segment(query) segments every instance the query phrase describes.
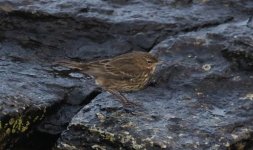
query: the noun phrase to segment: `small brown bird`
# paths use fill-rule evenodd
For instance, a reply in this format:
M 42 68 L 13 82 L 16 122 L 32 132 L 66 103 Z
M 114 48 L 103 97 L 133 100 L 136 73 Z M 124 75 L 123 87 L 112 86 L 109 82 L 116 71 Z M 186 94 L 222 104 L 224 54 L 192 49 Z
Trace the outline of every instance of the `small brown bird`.
M 142 89 L 146 86 L 149 81 L 151 76 L 154 72 L 157 64 L 158 64 L 158 59 L 149 53 L 137 51 L 132 52 L 128 53 L 114 57 L 109 59 L 105 59 L 94 61 L 83 63 L 85 62 L 63 61 L 58 62 L 58 64 L 74 69 L 80 70 L 80 72 L 85 73 L 95 78 L 96 84 L 103 88 L 105 90 L 116 96 L 124 106 L 134 105 L 135 103 L 129 101 L 121 92 L 129 92 L 136 91 Z

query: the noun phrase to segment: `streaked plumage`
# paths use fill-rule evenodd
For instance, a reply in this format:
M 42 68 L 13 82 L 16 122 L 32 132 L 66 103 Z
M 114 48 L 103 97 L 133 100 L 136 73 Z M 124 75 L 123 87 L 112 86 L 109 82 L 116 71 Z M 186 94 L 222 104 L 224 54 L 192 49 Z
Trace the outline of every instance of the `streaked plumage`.
M 141 89 L 145 87 L 149 81 L 149 80 L 155 69 L 158 62 L 157 58 L 146 52 L 134 51 L 135 52 L 128 53 L 114 57 L 109 59 L 105 59 L 83 63 L 83 62 L 66 61 L 62 61 L 58 62 L 58 63 L 67 67 L 80 70 L 80 72 L 85 73 L 94 77 L 96 81 L 96 83 L 104 89 L 121 99 L 121 103 L 125 104 L 130 102 L 119 92 L 127 92 L 136 91 Z

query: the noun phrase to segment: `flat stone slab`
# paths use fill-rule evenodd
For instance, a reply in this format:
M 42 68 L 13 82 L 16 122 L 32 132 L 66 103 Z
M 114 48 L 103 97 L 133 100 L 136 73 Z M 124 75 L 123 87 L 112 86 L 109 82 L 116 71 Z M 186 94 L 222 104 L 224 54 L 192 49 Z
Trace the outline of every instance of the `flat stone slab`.
M 92 87 L 92 81 L 84 78 L 65 78 L 59 75 L 49 64 L 43 63 L 38 60 L 35 62 L 28 59 L 34 55 L 30 53 L 14 43 L 2 42 L 0 50 L 0 83 L 1 81 L 0 90 L 0 141 L 1 149 L 5 149 L 5 146 L 11 147 L 11 144 L 25 133 L 28 133 L 31 128 L 37 123 L 44 119 L 48 115 L 52 113 L 51 109 L 55 109 L 59 104 L 64 103 L 64 98 L 68 93 L 69 89 L 76 89 L 80 88 L 84 89 L 82 100 L 85 100 L 85 96 L 87 96 L 94 90 L 95 86 Z
M 91 103 L 86 106 L 73 118 L 66 131 L 62 133 L 61 137 L 58 141 L 57 149 L 168 149 L 238 149 L 242 148 L 249 149 L 251 145 L 244 141 L 250 141 L 253 128 L 252 118 L 253 112 L 253 73 L 242 67 L 237 63 L 237 59 L 233 61 L 236 56 L 229 54 L 244 45 L 243 42 L 252 43 L 252 35 L 244 20 L 240 22 L 222 25 L 207 31 L 194 32 L 184 35 L 167 39 L 156 46 L 151 52 L 157 55 L 165 62 L 157 71 L 152 85 L 142 91 L 125 94 L 129 99 L 140 104 L 141 108 L 133 109 L 133 112 L 125 109 L 119 103 L 115 101 L 112 95 L 104 93 L 96 97 Z M 252 56 L 252 51 L 245 49 L 240 49 L 240 53 L 248 53 L 238 58 L 244 60 L 243 56 L 248 58 L 244 65 L 250 65 L 253 61 Z M 243 41 L 239 45 L 236 39 L 243 35 L 244 38 L 239 38 Z
M 65 57 L 83 59 L 91 59 L 103 56 L 111 57 L 111 55 L 117 55 L 128 52 L 132 50 L 143 50 L 148 51 L 167 36 L 198 29 L 204 27 L 212 26 L 233 20 L 233 15 L 230 8 L 220 4 L 210 5 L 201 2 L 181 4 L 181 3 L 163 3 L 152 1 L 134 0 L 122 2 L 120 1 L 106 1 L 102 0 L 92 1 L 75 1 L 71 0 L 49 1 L 40 0 L 38 1 L 15 1 L 17 0 L 5 1 L 2 0 L 0 9 L 2 12 L 0 23 L 0 29 L 4 31 L 4 37 L 11 40 L 16 40 L 22 45 L 26 47 L 33 47 L 37 46 L 36 49 L 43 47 L 57 50 L 43 50 L 45 57 L 49 55 Z
M 251 0 L 240 1 L 236 0 L 230 0 L 225 2 L 203 0 L 169 0 L 165 1 L 149 0 L 52 0 L 48 1 L 42 0 L 31 1 L 23 0 L 0 0 L 0 136 L 0 149 L 21 148 L 14 144 L 32 134 L 31 143 L 37 148 L 26 146 L 32 149 L 43 148 L 41 142 L 35 143 L 33 137 L 37 137 L 34 130 L 55 136 L 54 141 L 65 128 L 55 148 L 60 149 L 160 149 L 201 149 L 250 148 L 252 139 L 252 122 L 251 118 L 252 94 L 252 15 L 253 5 Z M 132 50 L 151 51 L 166 63 L 159 66 L 152 82 L 147 89 L 134 93 L 126 93 L 130 100 L 140 103 L 143 107 L 132 111 L 123 109 L 121 105 L 113 100 L 113 96 L 103 93 L 98 96 L 99 92 L 92 79 L 75 71 L 54 65 L 54 60 L 72 59 L 85 61 L 115 56 Z M 72 119 L 77 112 L 79 113 Z

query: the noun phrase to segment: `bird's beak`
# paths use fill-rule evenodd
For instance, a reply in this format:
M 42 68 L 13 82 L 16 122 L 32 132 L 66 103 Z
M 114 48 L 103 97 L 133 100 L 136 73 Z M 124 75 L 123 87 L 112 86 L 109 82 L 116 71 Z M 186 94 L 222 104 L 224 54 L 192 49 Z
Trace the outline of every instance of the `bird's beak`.
M 163 61 L 159 61 L 155 64 L 158 65 L 160 65 L 166 63 Z
M 157 65 L 165 64 L 169 65 L 169 63 L 165 61 L 161 60 L 162 61 L 157 62 Z
M 165 61 L 160 61 L 156 64 L 160 65 L 158 64 L 163 64 L 164 62 Z

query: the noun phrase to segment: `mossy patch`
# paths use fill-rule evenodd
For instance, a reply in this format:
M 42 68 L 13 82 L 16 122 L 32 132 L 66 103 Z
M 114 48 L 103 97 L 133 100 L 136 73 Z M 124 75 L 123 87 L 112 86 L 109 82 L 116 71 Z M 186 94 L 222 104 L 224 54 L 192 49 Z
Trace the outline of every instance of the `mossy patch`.
M 42 109 L 44 110 L 37 112 L 30 115 L 30 114 L 15 116 L 17 117 L 6 118 L 0 121 L 0 143 L 4 141 L 3 140 L 10 136 L 19 134 L 23 134 L 25 132 L 30 129 L 33 124 L 43 119 L 45 115 L 46 111 L 46 109 Z

